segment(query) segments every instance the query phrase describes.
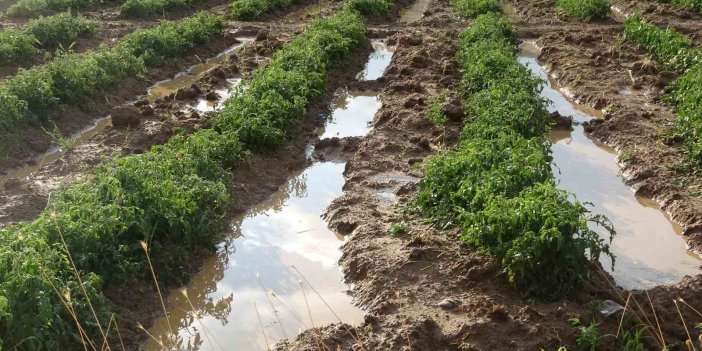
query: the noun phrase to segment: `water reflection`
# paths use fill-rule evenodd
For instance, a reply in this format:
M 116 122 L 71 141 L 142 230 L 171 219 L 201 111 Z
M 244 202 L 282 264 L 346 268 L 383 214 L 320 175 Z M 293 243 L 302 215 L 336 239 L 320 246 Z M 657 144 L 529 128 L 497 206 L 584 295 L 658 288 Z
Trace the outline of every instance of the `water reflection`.
M 335 137 L 340 138 L 354 136 L 361 136 L 366 134 L 370 128 L 369 123 L 371 122 L 376 111 L 379 110 L 382 104 L 378 92 L 372 92 L 350 91 L 344 89 L 337 91 L 332 102 L 332 107 L 333 111 L 326 126 L 324 131 L 320 137 L 321 139 Z
M 203 264 L 203 271 L 197 274 L 186 287 L 196 312 L 192 311 L 186 298 L 175 290 L 171 292 L 169 302 L 172 324 L 177 326 L 183 345 L 194 349 L 209 350 L 206 335 L 227 347 L 224 349 L 253 350 L 265 349 L 266 345 L 253 304 L 255 302 L 264 327 L 266 339 L 270 342 L 295 335 L 310 324 L 307 306 L 299 282 L 300 278 L 290 266 L 297 267 L 344 321 L 362 320 L 362 311 L 353 305 L 337 265 L 340 254 L 339 247 L 342 243 L 319 216 L 332 200 L 341 195 L 344 179 L 342 174 L 345 163 L 318 163 L 293 177 L 272 197 L 233 221 L 231 239 L 221 245 L 219 254 Z M 315 326 L 335 322 L 336 318 L 308 286 L 304 286 Z M 166 321 L 162 317 L 150 331 L 156 336 L 169 335 Z M 158 344 L 152 340 L 146 344 L 145 350 L 159 350 Z M 264 292 L 270 290 L 275 292 L 276 299 L 270 296 Z
M 613 223 L 618 233 L 612 244 L 612 249 L 617 257 L 615 269 L 612 274 L 618 284 L 628 289 L 647 288 L 657 285 L 677 282 L 685 275 L 693 275 L 699 273 L 700 261 L 686 250 L 685 240 L 680 236 L 682 228 L 673 224 L 653 201 L 638 199 L 619 176 L 619 168 L 614 151 L 602 143 L 592 140 L 586 135 L 582 126 L 578 123 L 572 132 L 559 130 L 552 132 L 554 165 L 553 170 L 558 180 L 558 186 L 575 194 L 580 202 L 591 202 L 594 206 L 593 211 L 607 216 Z M 586 107 L 574 104 L 565 98 L 554 82 L 548 80 L 548 76 L 537 62 L 538 50 L 531 44 L 524 44 L 520 62 L 530 68 L 535 75 L 540 77 L 548 82 L 543 91 L 542 95 L 551 101 L 549 111 L 556 111 L 565 116 L 572 116 L 575 122 L 582 122 L 592 119 L 598 113 Z M 603 265 L 609 270 L 609 262 L 603 259 Z
M 370 55 L 363 71 L 362 71 L 357 75 L 357 79 L 363 81 L 370 81 L 375 80 L 383 76 L 384 72 L 391 63 L 394 50 L 386 44 L 384 40 L 374 39 L 371 43 L 374 50 Z

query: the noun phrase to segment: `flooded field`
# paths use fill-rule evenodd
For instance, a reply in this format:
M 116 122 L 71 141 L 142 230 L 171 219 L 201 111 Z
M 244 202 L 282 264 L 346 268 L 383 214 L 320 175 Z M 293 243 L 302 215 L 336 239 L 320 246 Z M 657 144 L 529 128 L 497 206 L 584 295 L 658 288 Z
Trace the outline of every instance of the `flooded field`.
M 582 123 L 601 116 L 600 112 L 573 103 L 567 99 L 536 60 L 539 51 L 532 42 L 523 44 L 520 62 L 530 68 L 534 74 L 548 82 L 541 94 L 552 102 L 549 111 L 557 111 L 563 116 L 572 116 L 574 122 L 573 131 L 553 130 L 553 168 L 559 187 L 575 194 L 578 201 L 592 203 L 591 211 L 607 216 L 612 222 L 617 233 L 611 247 L 616 258 L 614 270 L 610 270 L 610 264 L 606 259 L 601 263 L 614 277 L 617 283 L 627 289 L 643 289 L 679 281 L 683 276 L 699 274 L 702 261 L 687 250 L 681 227 L 671 222 L 668 216 L 653 201 L 636 197 L 620 177 L 616 153 L 604 144 L 594 141 L 585 134 Z

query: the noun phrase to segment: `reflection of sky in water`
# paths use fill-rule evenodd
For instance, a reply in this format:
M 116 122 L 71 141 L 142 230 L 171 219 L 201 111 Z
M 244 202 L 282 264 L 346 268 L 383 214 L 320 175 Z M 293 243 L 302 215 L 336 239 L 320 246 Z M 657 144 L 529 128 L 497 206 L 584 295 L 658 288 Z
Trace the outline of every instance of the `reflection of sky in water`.
M 613 251 L 617 257 L 613 274 L 618 284 L 626 288 L 644 288 L 662 284 L 674 283 L 685 275 L 698 274 L 700 262 L 687 252 L 684 241 L 676 232 L 676 228 L 657 207 L 646 206 L 638 201 L 631 190 L 618 175 L 619 169 L 614 151 L 608 147 L 587 137 L 582 126 L 576 125 L 572 133 L 559 131 L 553 149 L 554 164 L 553 170 L 561 188 L 576 194 L 579 202 L 590 202 L 594 205 L 593 212 L 605 215 L 613 222 L 617 235 L 612 244 Z M 550 81 L 544 88 L 542 95 L 553 102 L 548 110 L 559 111 L 562 116 L 572 115 L 576 122 L 583 122 L 592 118 L 565 98 L 559 91 L 552 88 Z M 520 62 L 528 66 L 534 74 L 548 81 L 548 77 L 533 57 L 520 57 Z M 602 260 L 604 267 L 611 271 L 608 260 Z
M 358 74 L 357 79 L 364 81 L 368 81 L 375 80 L 383 76 L 386 69 L 391 63 L 393 52 L 382 40 L 373 40 L 371 43 L 374 50 L 369 57 L 369 58 L 363 71 Z
M 298 283 L 298 277 L 289 266 L 295 265 L 345 322 L 362 321 L 362 312 L 353 306 L 350 296 L 345 293 L 348 288 L 342 281 L 342 275 L 337 266 L 340 255 L 339 247 L 342 243 L 327 227 L 320 215 L 332 200 L 341 195 L 344 179 L 342 174 L 345 165 L 341 163 L 317 163 L 293 178 L 267 201 L 255 207 L 243 217 L 234 221 L 235 234 L 240 236 L 230 242 L 229 251 L 222 251 L 219 257 L 206 262 L 202 272 L 196 275 L 187 288 L 197 310 L 203 313 L 202 322 L 212 343 L 219 342 L 225 349 L 246 350 L 261 350 L 266 348 L 253 305 L 255 300 L 269 342 L 293 336 L 310 324 L 306 304 Z M 170 302 L 177 307 L 173 311 L 172 323 L 180 325 L 180 335 L 187 340 L 194 340 L 193 329 L 202 330 L 200 324 L 183 311 L 190 310 L 187 301 L 172 293 Z M 337 322 L 333 315 L 313 292 L 306 287 L 306 292 L 315 325 Z M 288 308 L 273 300 L 283 327 L 277 323 L 277 319 L 257 279 L 258 272 L 266 289 L 272 289 Z M 200 332 L 200 349 L 210 349 L 205 333 Z M 161 332 L 168 330 L 164 320 L 160 320 L 152 331 Z M 234 298 L 219 305 L 213 302 L 230 296 Z M 304 327 L 287 309 L 305 322 Z M 149 343 L 146 350 L 155 350 L 155 344 Z
M 376 92 L 359 92 L 355 91 L 339 90 L 335 95 L 332 105 L 332 114 L 320 139 L 335 137 L 363 136 L 369 131 L 369 124 L 372 120 L 375 114 L 380 108 L 382 104 Z

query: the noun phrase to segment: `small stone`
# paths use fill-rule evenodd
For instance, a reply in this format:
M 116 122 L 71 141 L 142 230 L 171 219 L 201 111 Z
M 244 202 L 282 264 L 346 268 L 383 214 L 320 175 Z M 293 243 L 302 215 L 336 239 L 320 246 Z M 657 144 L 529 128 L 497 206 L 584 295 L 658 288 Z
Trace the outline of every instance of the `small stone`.
M 441 301 L 437 304 L 439 308 L 440 307 L 446 309 L 452 309 L 456 307 L 457 307 L 458 303 L 455 300 L 448 298 Z

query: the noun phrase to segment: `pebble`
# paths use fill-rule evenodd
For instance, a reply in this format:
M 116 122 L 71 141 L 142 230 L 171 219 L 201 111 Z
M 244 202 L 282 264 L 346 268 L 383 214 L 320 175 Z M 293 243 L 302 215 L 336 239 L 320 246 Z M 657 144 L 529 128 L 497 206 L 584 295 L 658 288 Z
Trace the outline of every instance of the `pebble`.
M 455 300 L 448 298 L 447 298 L 438 303 L 438 306 L 445 309 L 451 309 L 455 308 L 458 304 Z

